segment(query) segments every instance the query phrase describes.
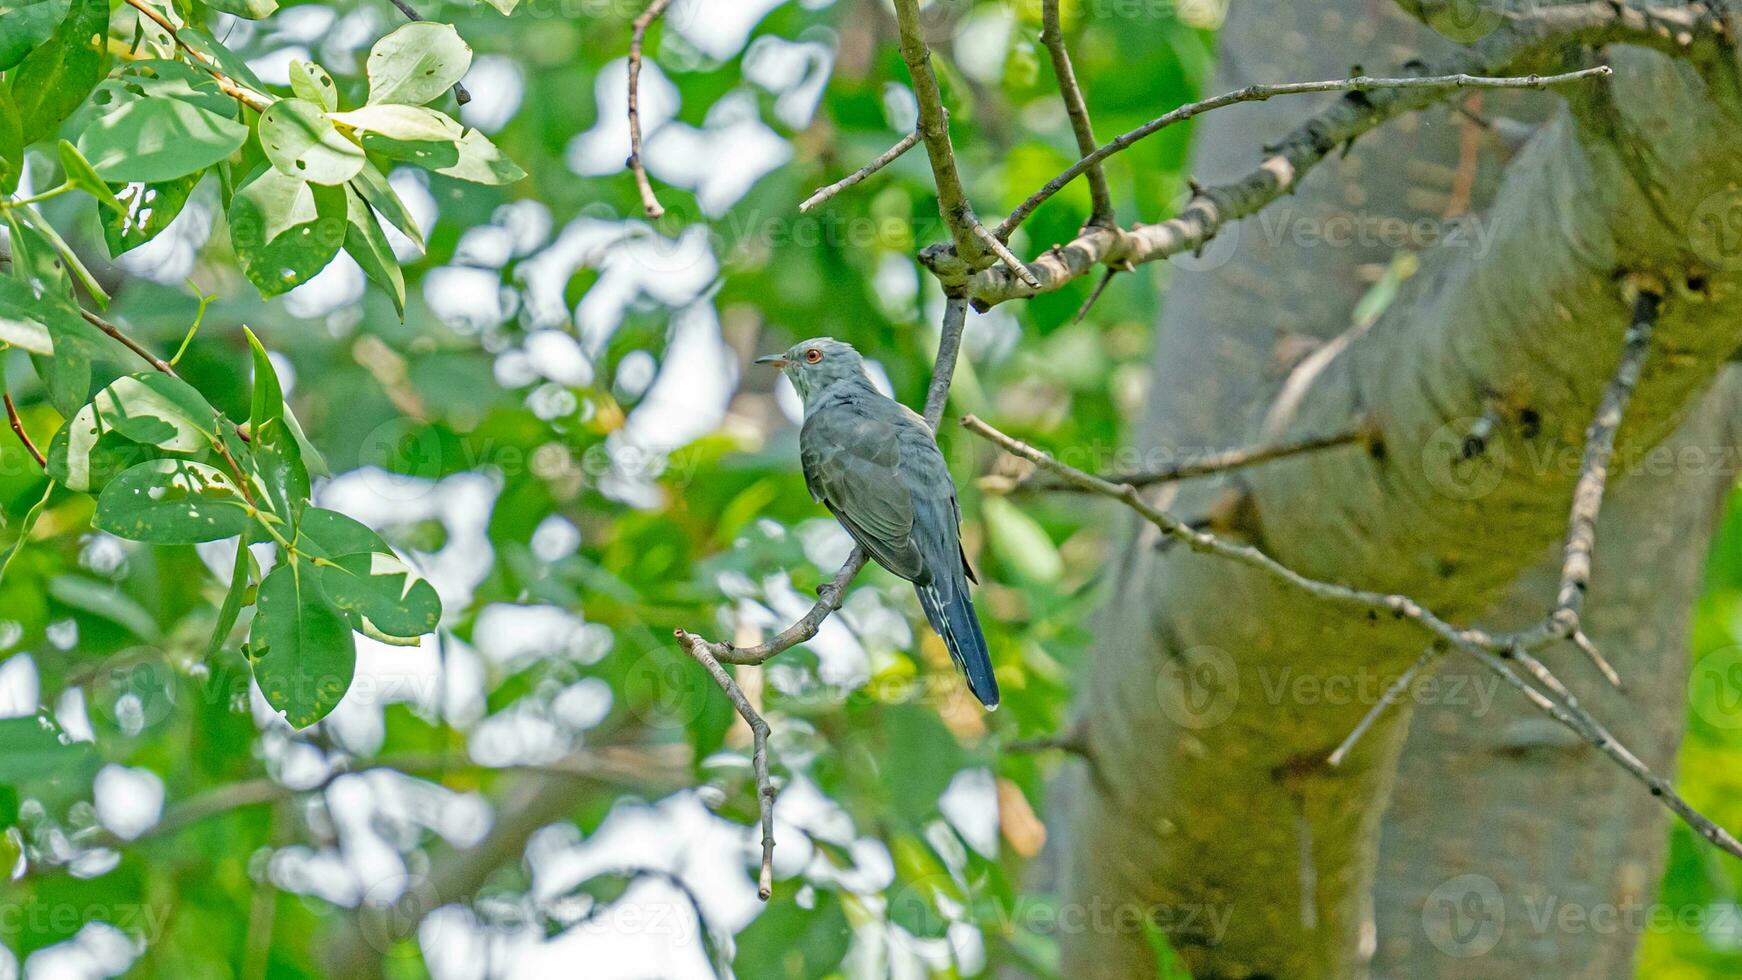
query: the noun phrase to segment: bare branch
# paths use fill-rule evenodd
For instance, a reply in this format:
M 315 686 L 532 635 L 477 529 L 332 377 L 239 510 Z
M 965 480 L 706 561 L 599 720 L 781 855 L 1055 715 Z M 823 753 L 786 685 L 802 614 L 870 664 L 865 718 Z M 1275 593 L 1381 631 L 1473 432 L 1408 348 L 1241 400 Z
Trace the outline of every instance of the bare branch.
M 1361 425 L 1343 431 L 1322 435 L 1312 435 L 1284 440 L 1269 444 L 1216 451 L 1197 456 L 1188 456 L 1176 463 L 1151 469 L 1098 477 L 1108 482 L 1143 487 L 1238 470 L 1278 459 L 1354 444 L 1367 444 L 1376 440 L 1377 435 L 1371 426 Z M 982 488 L 995 492 L 1041 491 L 1082 491 L 1082 487 L 1063 480 L 1041 480 L 1033 474 L 1025 478 L 1007 483 L 982 481 Z
M 1335 92 L 1366 92 L 1378 90 L 1423 90 L 1435 97 L 1463 88 L 1543 88 L 1555 84 L 1612 74 L 1607 66 L 1602 66 L 1554 76 L 1490 77 L 1458 72 L 1444 75 L 1394 78 L 1357 77 L 1319 81 L 1250 86 L 1179 107 L 1091 151 L 1024 201 L 995 229 L 1000 239 L 1006 239 L 1043 202 L 1084 172 L 1153 133 L 1203 113 L 1237 103 L 1261 101 L 1284 95 Z
M 645 216 L 654 220 L 663 216 L 664 211 L 655 194 L 647 176 L 642 158 L 642 138 L 639 109 L 639 79 L 644 38 L 649 26 L 665 12 L 671 0 L 653 0 L 646 9 L 633 20 L 627 63 L 627 110 L 631 148 L 627 163 L 634 177 L 643 205 Z
M 1616 438 L 1651 346 L 1650 340 L 1659 312 L 1661 297 L 1650 290 L 1641 290 L 1635 299 L 1631 323 L 1625 335 L 1622 353 L 1615 374 L 1606 386 L 1587 430 L 1578 477 L 1574 487 L 1555 606 L 1537 627 L 1521 635 L 1520 641 L 1527 649 L 1580 632 L 1582 609 L 1590 578 L 1598 520 L 1609 475 Z M 1581 647 L 1609 676 L 1614 673 L 1587 638 Z
M 776 793 L 769 775 L 767 756 L 768 725 L 752 705 L 732 677 L 709 651 L 709 644 L 679 629 L 674 633 L 687 653 L 705 668 L 715 682 L 727 695 L 740 715 L 751 729 L 753 738 L 753 764 L 762 832 L 762 853 L 758 889 L 759 898 L 766 902 L 772 894 L 773 826 L 773 806 Z
M 9 393 L 1 395 L 10 426 L 29 454 L 40 467 L 46 470 L 46 460 L 44 456 L 32 441 L 24 428 L 13 401 Z
M 976 220 L 972 224 L 971 229 L 975 237 L 992 252 L 1025 284 L 1033 288 L 1039 288 L 1040 282 L 1026 267 L 1020 258 L 1014 255 L 1004 243 Z
M 1109 266 L 1100 280 L 1080 307 L 1072 320 L 1073 325 L 1081 323 L 1101 296 L 1116 274 L 1121 270 L 1113 266 Z
M 1349 96 L 1298 127 L 1272 148 L 1257 169 L 1234 183 L 1196 191 L 1184 210 L 1171 220 L 1129 228 L 1088 226 L 1068 244 L 1053 247 L 1025 267 L 1042 284 L 1038 290 L 1006 270 L 984 268 L 945 243 L 929 246 L 919 256 L 949 291 L 963 291 L 980 310 L 1006 301 L 1055 290 L 1101 263 L 1121 266 L 1157 260 L 1201 248 L 1227 225 L 1259 210 L 1290 191 L 1318 163 L 1335 150 L 1403 112 L 1422 108 L 1459 89 L 1461 78 L 1495 77 L 1474 74 L 1515 65 L 1531 65 L 1560 56 L 1570 35 L 1532 24 L 1505 28 L 1445 63 L 1441 74 L 1394 80 L 1412 83 L 1402 88 L 1380 88 L 1359 97 Z M 1101 157 L 1085 158 L 1016 210 L 994 233 L 1005 238 L 1034 207 Z M 1541 86 L 1609 74 L 1602 66 L 1569 73 L 1505 79 L 1511 86 Z M 1147 125 L 1159 128 L 1192 112 L 1240 100 L 1237 92 L 1178 109 Z M 1583 24 L 1571 37 L 1598 39 L 1617 29 L 1613 20 Z M 1141 136 L 1124 135 L 1096 152 L 1109 154 Z M 1320 84 L 1347 85 L 1363 80 L 1342 79 Z
M 81 308 L 80 312 L 84 319 L 104 332 L 127 348 L 156 370 L 167 375 L 179 377 L 172 366 L 124 333 L 117 325 L 92 312 Z
M 258 112 L 263 112 L 276 100 L 271 96 L 253 89 L 228 75 L 211 56 L 188 45 L 182 38 L 174 24 L 161 13 L 140 0 L 124 0 L 127 4 L 168 34 L 169 38 L 179 47 L 198 65 L 212 75 L 224 93 Z
M 1476 628 L 1454 626 L 1410 597 L 1351 588 L 1307 577 L 1249 545 L 1235 543 L 1195 529 L 1149 503 L 1134 486 L 1109 482 L 1069 466 L 969 415 L 961 423 L 971 431 L 1083 489 L 1124 502 L 1169 537 L 1182 541 L 1195 551 L 1229 559 L 1259 571 L 1296 590 L 1325 601 L 1365 608 L 1415 623 L 1438 640 L 1477 657 L 1530 697 L 1533 703 L 1611 757 L 1705 838 L 1730 854 L 1742 858 L 1742 843 L 1701 815 L 1677 795 L 1667 781 L 1655 775 L 1588 714 L 1568 690 L 1521 646 L 1519 636 L 1492 634 Z M 1563 700 L 1557 704 L 1519 678 L 1505 660 L 1521 664 Z
M 917 129 L 903 138 L 871 162 L 837 182 L 818 189 L 797 207 L 801 214 L 828 200 L 840 192 L 859 183 L 896 160 L 919 142 L 920 134 Z
M 1047 48 L 1078 146 L 1078 152 L 1086 157 L 1095 151 L 1096 144 L 1085 98 L 1075 75 L 1060 25 L 1059 0 L 1043 0 L 1041 43 Z M 1106 177 L 1099 164 L 1095 163 L 1085 168 L 1091 194 L 1091 211 L 1088 224 L 1099 226 L 1114 224 L 1114 214 Z
M 1422 669 L 1441 653 L 1439 646 L 1430 646 L 1389 686 L 1382 696 L 1364 715 L 1360 721 L 1345 739 L 1326 759 L 1326 764 L 1334 768 L 1340 766 L 1354 746 L 1384 712 L 1401 699 Z
M 425 19 L 405 0 L 389 0 L 410 22 L 420 22 Z M 471 95 L 462 83 L 456 82 L 452 87 L 457 103 L 463 107 L 471 101 Z
M 926 147 L 937 191 L 940 213 L 952 237 L 955 253 L 976 268 L 986 264 L 982 241 L 973 232 L 978 223 L 961 182 L 948 129 L 947 116 L 919 19 L 918 0 L 894 0 L 901 54 L 910 72 L 919 113 L 918 131 Z

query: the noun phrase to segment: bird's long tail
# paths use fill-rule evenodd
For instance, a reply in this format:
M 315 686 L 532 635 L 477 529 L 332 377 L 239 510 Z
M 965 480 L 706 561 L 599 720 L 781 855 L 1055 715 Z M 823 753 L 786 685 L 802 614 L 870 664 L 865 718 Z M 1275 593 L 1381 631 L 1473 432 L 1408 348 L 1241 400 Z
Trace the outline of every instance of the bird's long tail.
M 964 580 L 915 586 L 919 599 L 929 622 L 944 641 L 955 663 L 965 674 L 970 690 L 989 709 L 995 709 L 999 703 L 999 694 L 987 645 Z

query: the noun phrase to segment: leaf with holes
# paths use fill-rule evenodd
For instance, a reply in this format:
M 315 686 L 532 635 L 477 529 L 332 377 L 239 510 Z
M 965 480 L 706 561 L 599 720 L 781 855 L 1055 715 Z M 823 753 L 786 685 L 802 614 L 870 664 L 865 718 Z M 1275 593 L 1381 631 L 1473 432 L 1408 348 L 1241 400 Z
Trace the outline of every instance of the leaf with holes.
M 462 79 L 471 64 L 472 51 L 451 25 L 422 21 L 404 25 L 378 41 L 370 51 L 366 64 L 369 87 L 368 104 L 394 103 L 421 105 L 437 98 Z
M 296 97 L 318 105 L 331 114 L 337 109 L 337 89 L 332 78 L 320 65 L 294 58 L 289 67 L 290 85 Z
M 470 182 L 494 185 L 508 184 L 525 178 L 526 172 L 507 157 L 479 130 L 471 129 L 456 141 L 398 140 L 368 132 L 361 138 L 365 148 L 391 158 L 411 162 L 430 171 Z
M 230 479 L 214 467 L 189 460 L 157 459 L 135 465 L 110 481 L 100 494 L 92 523 L 100 529 L 126 539 L 163 544 L 191 544 L 239 535 L 248 525 L 249 517 L 245 502 Z
M 286 99 L 273 103 L 261 116 L 259 122 L 259 138 L 266 155 L 281 172 L 319 184 L 334 185 L 345 183 L 359 172 L 364 162 L 363 149 L 339 132 L 318 104 L 302 99 Z
M 267 702 L 295 728 L 306 728 L 327 715 L 339 703 L 352 682 L 355 669 L 355 642 L 350 628 L 342 616 L 329 606 L 312 579 L 312 568 L 299 560 L 285 562 L 267 576 L 258 590 L 255 616 L 250 630 L 249 653 L 255 680 Z
M 344 241 L 346 229 L 346 201 L 343 187 L 314 184 L 288 175 L 269 164 L 261 164 L 235 194 L 228 209 L 232 243 L 247 277 L 265 297 L 276 296 L 310 279 L 330 262 Z
M 198 171 L 167 181 L 140 183 L 117 184 L 113 189 L 121 206 L 119 213 L 105 210 L 100 213 L 105 240 L 111 256 L 118 256 L 152 240 L 173 222 L 206 172 Z
M 440 619 L 442 604 L 431 583 L 417 576 L 398 556 L 370 550 L 323 559 L 316 566 L 318 580 L 329 601 L 346 615 L 354 629 L 380 641 L 403 645 L 415 645 L 418 637 L 434 631 Z

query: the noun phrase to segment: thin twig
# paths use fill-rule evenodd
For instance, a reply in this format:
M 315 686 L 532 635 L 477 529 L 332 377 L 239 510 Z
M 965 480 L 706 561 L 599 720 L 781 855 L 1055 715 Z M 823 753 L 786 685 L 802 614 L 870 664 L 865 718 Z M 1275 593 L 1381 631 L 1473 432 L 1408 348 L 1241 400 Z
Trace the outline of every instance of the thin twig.
M 46 470 L 46 460 L 44 456 L 31 440 L 24 427 L 9 392 L 1 396 L 3 397 L 5 410 L 12 429 L 29 454 L 42 469 Z
M 1643 289 L 1637 295 L 1618 366 L 1602 393 L 1597 410 L 1588 426 L 1577 480 L 1573 491 L 1556 602 L 1540 625 L 1522 635 L 1521 642 L 1528 648 L 1580 632 L 1582 610 L 1590 579 L 1598 520 L 1609 475 L 1617 435 L 1641 373 L 1660 308 L 1661 296 Z M 1588 655 L 1596 650 L 1587 640 L 1581 647 Z M 1593 662 L 1608 667 L 1599 653 Z M 1603 671 L 1609 677 L 1612 668 Z
M 1043 0 L 1041 42 L 1048 50 L 1058 84 L 1075 136 L 1079 153 L 1086 156 L 1096 151 L 1096 143 L 1084 95 L 1075 75 L 1060 25 L 1059 0 Z M 1087 166 L 1085 171 L 1091 191 L 1091 213 L 1087 223 L 1098 226 L 1114 224 L 1113 206 L 1105 174 L 1097 162 Z
M 1347 445 L 1365 443 L 1375 437 L 1371 427 L 1364 425 L 1330 434 L 1299 437 L 1265 445 L 1234 448 L 1188 457 L 1176 463 L 1156 468 L 1101 476 L 1107 482 L 1143 487 L 1238 470 L 1278 459 Z M 1084 488 L 1066 481 L 1036 479 L 1041 474 L 1035 473 L 1026 478 L 1004 484 L 982 481 L 982 487 L 995 492 L 1039 491 L 1080 491 Z
M 212 75 L 224 93 L 258 112 L 264 112 L 276 100 L 272 97 L 257 91 L 229 76 L 213 58 L 189 45 L 183 40 L 174 24 L 161 13 L 140 0 L 125 0 L 126 3 L 167 33 L 174 43 L 183 50 L 202 68 Z
M 937 79 L 931 64 L 929 47 L 924 39 L 917 0 L 893 0 L 898 27 L 900 52 L 909 70 L 918 109 L 918 131 L 926 147 L 938 196 L 939 211 L 951 235 L 955 252 L 971 265 L 978 267 L 986 262 L 983 241 L 973 232 L 978 223 L 961 181 L 949 133 L 947 117 Z
M 1101 279 L 1081 305 L 1071 321 L 1073 325 L 1081 323 L 1101 296 L 1114 277 L 1121 270 L 1113 266 L 1109 266 L 1105 271 Z
M 1356 589 L 1307 577 L 1249 545 L 1237 544 L 1195 529 L 1149 503 L 1132 485 L 1111 483 L 1069 466 L 969 415 L 961 423 L 975 433 L 1082 488 L 1124 502 L 1169 537 L 1183 541 L 1195 551 L 1229 559 L 1262 572 L 1280 582 L 1317 599 L 1384 612 L 1419 625 L 1437 639 L 1477 657 L 1530 696 L 1535 705 L 1576 732 L 1621 765 L 1707 840 L 1736 857 L 1742 857 L 1742 843 L 1707 819 L 1676 794 L 1668 782 L 1655 775 L 1588 714 L 1559 681 L 1521 647 L 1517 636 L 1495 635 L 1473 627 L 1456 627 L 1410 597 Z M 1521 664 L 1563 698 L 1558 705 L 1523 681 L 1502 658 Z
M 389 0 L 410 22 L 420 22 L 425 19 L 405 0 Z M 458 104 L 463 106 L 471 102 L 471 95 L 462 83 L 456 82 L 452 88 Z
M 1024 283 L 1033 288 L 1040 288 L 1039 280 L 1029 271 L 1021 260 L 1002 241 L 975 219 L 971 226 L 972 234 Z
M 1101 263 L 1123 266 L 1154 261 L 1201 248 L 1229 224 L 1258 211 L 1294 189 L 1305 175 L 1328 155 L 1403 112 L 1425 107 L 1456 88 L 1417 87 L 1375 91 L 1359 99 L 1346 98 L 1299 126 L 1272 148 L 1256 169 L 1232 183 L 1197 191 L 1179 215 L 1159 223 L 1119 227 L 1086 227 L 1071 242 L 1052 248 L 1025 266 L 1042 284 L 1037 290 L 1005 269 L 982 267 L 944 243 L 928 246 L 919 256 L 948 290 L 965 291 L 976 308 L 984 310 L 1000 303 L 1058 289 Z M 1532 63 L 1565 46 L 1565 38 L 1540 29 L 1498 30 L 1473 50 L 1462 52 L 1445 65 L 1455 73 L 1426 77 L 1426 82 L 1469 74 L 1470 70 Z M 1610 74 L 1605 66 L 1575 72 L 1508 80 L 1518 84 L 1547 85 Z M 1614 25 L 1592 21 L 1584 33 L 1597 38 Z M 999 228 L 1007 233 L 1027 212 L 1021 207 Z M 1076 166 L 1052 182 L 1061 187 L 1080 171 Z M 1030 199 L 1025 208 L 1035 207 L 1044 196 Z
M 1441 652 L 1439 646 L 1429 646 L 1387 689 L 1379 700 L 1366 713 L 1346 738 L 1327 758 L 1327 766 L 1339 767 L 1355 745 L 1385 711 L 1401 699 L 1423 667 L 1436 658 Z
M 627 63 L 627 110 L 631 147 L 631 152 L 627 162 L 636 182 L 647 219 L 657 219 L 663 216 L 664 210 L 657 198 L 647 176 L 642 158 L 642 139 L 639 108 L 639 78 L 642 62 L 642 52 L 645 35 L 652 22 L 661 16 L 669 5 L 670 0 L 653 0 L 646 9 L 633 20 Z
M 797 206 L 801 214 L 828 200 L 840 192 L 859 183 L 896 160 L 917 144 L 921 138 L 917 129 L 907 135 L 871 162 L 838 181 L 817 190 Z
M 155 369 L 170 376 L 178 376 L 173 366 L 156 355 L 125 334 L 117 325 L 81 307 L 80 312 L 84 319 L 104 332 L 134 353 Z
M 740 687 L 709 650 L 710 644 L 679 629 L 674 632 L 686 653 L 698 661 L 727 695 L 753 734 L 753 765 L 762 833 L 761 847 L 762 853 L 758 889 L 759 898 L 766 902 L 772 894 L 773 829 L 773 809 L 776 792 L 769 775 L 767 756 L 768 725 L 751 704 Z
M 1259 102 L 1283 95 L 1337 92 L 1362 92 L 1412 89 L 1443 93 L 1465 88 L 1540 89 L 1550 85 L 1609 75 L 1612 71 L 1605 66 L 1550 76 L 1499 77 L 1474 75 L 1462 72 L 1433 76 L 1382 78 L 1363 76 L 1330 80 L 1250 86 L 1184 105 L 1119 136 L 1088 153 L 1021 203 L 995 230 L 1004 241 L 1040 205 L 1081 174 L 1097 166 L 1102 161 L 1154 133 L 1208 111 L 1244 102 Z

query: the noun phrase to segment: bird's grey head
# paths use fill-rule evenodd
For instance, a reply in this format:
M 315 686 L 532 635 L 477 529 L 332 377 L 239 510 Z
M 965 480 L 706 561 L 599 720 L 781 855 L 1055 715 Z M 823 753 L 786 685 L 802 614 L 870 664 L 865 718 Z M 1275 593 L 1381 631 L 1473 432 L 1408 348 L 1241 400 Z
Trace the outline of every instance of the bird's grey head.
M 827 337 L 819 337 L 800 342 L 782 354 L 761 357 L 755 362 L 779 366 L 791 381 L 802 399 L 808 402 L 813 395 L 838 382 L 868 383 L 861 356 L 849 344 Z

